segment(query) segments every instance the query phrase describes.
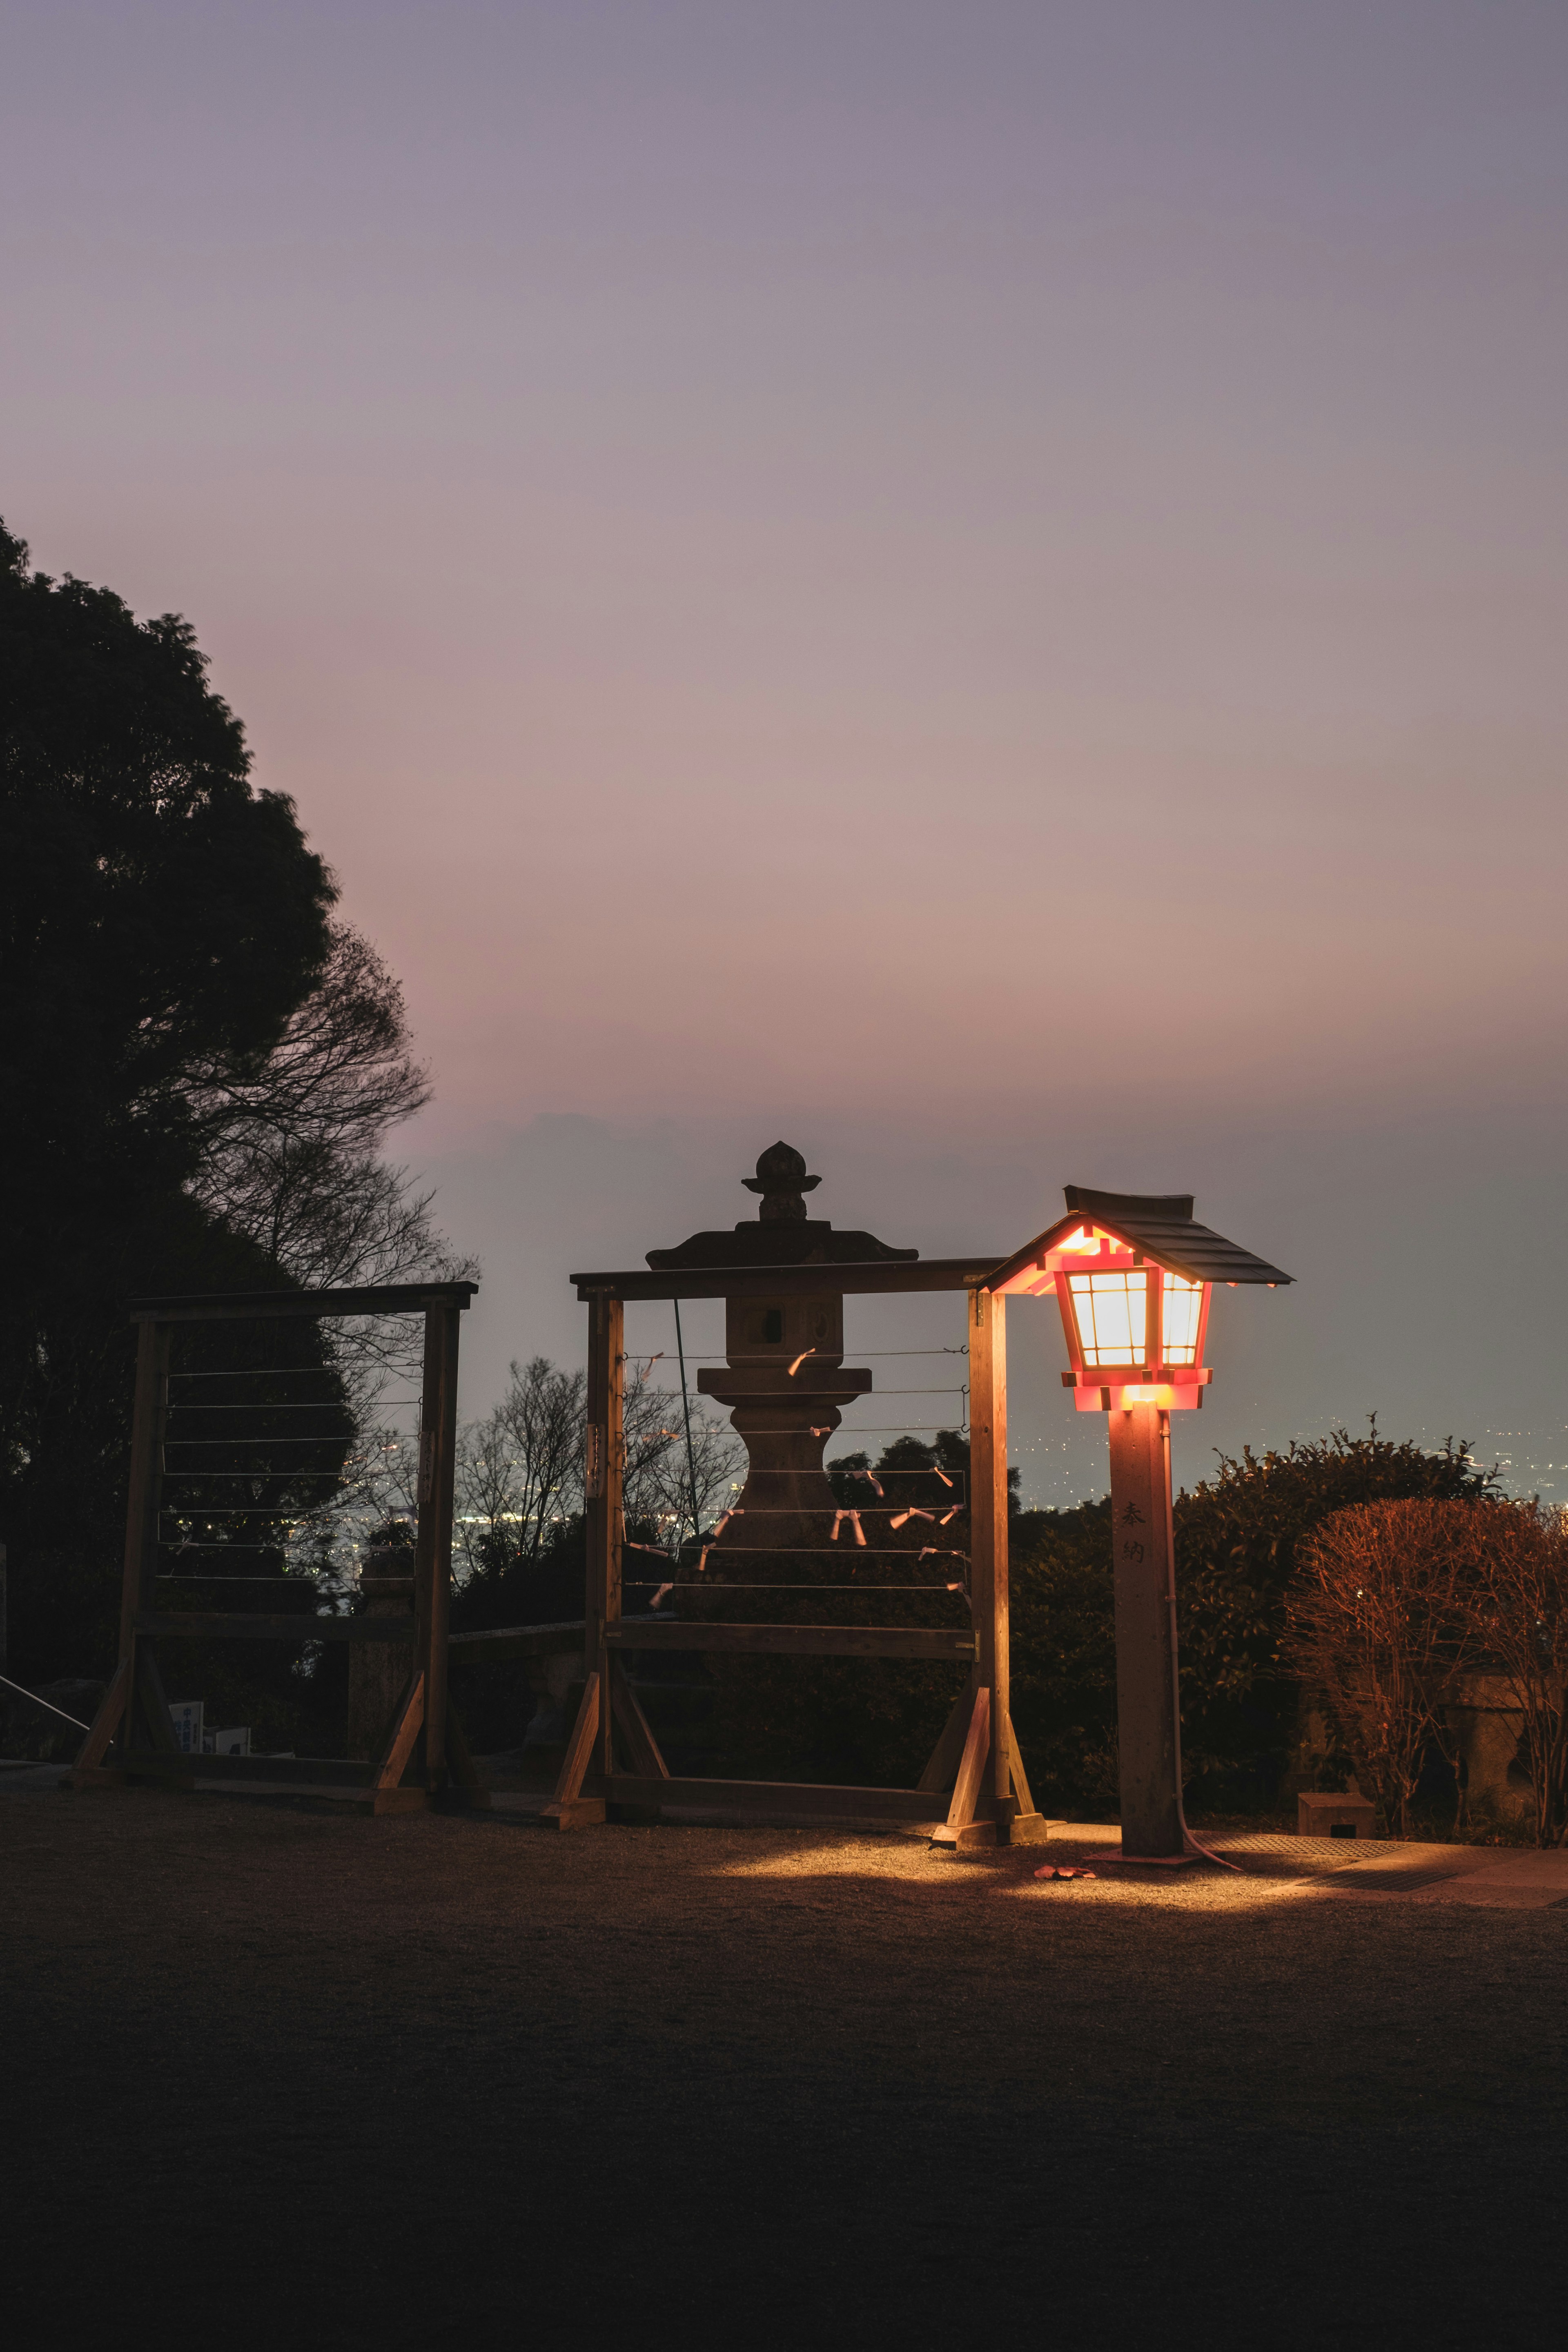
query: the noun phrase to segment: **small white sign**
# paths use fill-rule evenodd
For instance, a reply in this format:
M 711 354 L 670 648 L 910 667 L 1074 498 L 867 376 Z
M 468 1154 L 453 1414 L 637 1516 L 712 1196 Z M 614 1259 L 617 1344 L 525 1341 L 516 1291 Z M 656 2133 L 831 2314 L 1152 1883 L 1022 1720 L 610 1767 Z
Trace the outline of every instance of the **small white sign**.
M 189 1755 L 204 1752 L 204 1732 L 203 1720 L 205 1701 L 172 1702 L 169 1710 L 176 1742 L 181 1753 Z
M 250 1750 L 250 1727 L 205 1731 L 203 1745 L 204 1752 L 219 1756 L 248 1757 Z

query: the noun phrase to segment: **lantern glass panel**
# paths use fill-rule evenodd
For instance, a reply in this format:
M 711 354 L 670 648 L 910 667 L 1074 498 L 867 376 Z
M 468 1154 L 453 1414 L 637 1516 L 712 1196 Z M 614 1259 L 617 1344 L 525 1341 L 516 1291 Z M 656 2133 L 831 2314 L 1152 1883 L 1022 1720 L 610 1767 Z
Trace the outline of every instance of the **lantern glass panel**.
M 1204 1286 L 1166 1272 L 1163 1276 L 1163 1359 L 1171 1366 L 1196 1366 Z
M 1068 1283 L 1086 1366 L 1096 1369 L 1112 1365 L 1142 1364 L 1145 1356 L 1148 1298 L 1146 1272 L 1135 1271 L 1068 1275 Z

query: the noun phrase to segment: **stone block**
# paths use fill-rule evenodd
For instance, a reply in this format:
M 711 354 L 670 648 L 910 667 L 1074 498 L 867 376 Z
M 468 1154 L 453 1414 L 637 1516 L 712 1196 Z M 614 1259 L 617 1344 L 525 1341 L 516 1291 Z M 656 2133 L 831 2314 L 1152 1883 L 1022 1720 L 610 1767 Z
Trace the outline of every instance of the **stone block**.
M 1374 1805 L 1355 1792 L 1324 1793 L 1301 1791 L 1298 1797 L 1298 1835 L 1314 1837 L 1372 1837 L 1376 1835 Z

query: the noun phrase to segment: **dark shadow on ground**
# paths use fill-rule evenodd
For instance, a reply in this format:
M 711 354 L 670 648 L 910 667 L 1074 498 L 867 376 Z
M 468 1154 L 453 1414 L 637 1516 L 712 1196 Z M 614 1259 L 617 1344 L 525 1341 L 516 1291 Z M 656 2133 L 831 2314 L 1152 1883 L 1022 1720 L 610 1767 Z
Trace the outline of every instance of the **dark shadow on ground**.
M 193 2334 L 242 2346 L 449 2347 L 549 2340 L 795 2341 L 919 2346 L 1005 2326 L 1025 2342 L 1117 2346 L 1136 2328 L 1227 2347 L 1513 2342 L 1560 2316 L 1565 1915 L 1342 1905 L 1205 1870 L 1179 1885 L 1037 1885 L 1034 1854 L 969 1869 L 903 1842 L 811 1832 L 612 1828 L 574 1838 L 485 1818 L 374 1821 L 226 1799 L 41 1792 L 3 1806 L 7 2315 L 18 2342 Z

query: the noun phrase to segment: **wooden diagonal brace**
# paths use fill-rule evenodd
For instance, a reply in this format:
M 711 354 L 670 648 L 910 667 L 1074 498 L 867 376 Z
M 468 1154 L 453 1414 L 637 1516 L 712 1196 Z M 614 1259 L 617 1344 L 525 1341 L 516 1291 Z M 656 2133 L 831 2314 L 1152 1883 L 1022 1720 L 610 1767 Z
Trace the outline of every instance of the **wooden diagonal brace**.
M 375 1790 L 395 1790 L 401 1781 L 425 1719 L 425 1677 L 422 1672 L 415 1673 L 373 1780 Z
M 1008 1843 L 1043 1843 L 1048 1841 L 1049 1830 L 1047 1821 L 1035 1810 L 1010 1713 L 1003 1716 L 1004 1744 L 1013 1791 L 1015 1810 L 1005 1827 Z
M 622 1659 L 612 1651 L 608 1658 L 610 1693 L 615 1719 L 625 1737 L 634 1771 L 646 1777 L 668 1778 L 668 1770 L 645 1714 L 626 1677 Z
M 984 1683 L 975 1690 L 973 1709 L 946 1823 L 932 1839 L 932 1846 L 956 1848 L 996 1843 L 996 1825 L 994 1820 L 976 1821 L 975 1807 L 991 1748 L 991 1689 Z
M 130 1675 L 131 1660 L 123 1656 L 110 1684 L 76 1762 L 75 1769 L 92 1769 L 101 1765 L 124 1711 Z
M 991 1692 L 989 1686 L 982 1684 L 975 1691 L 970 1722 L 949 1811 L 947 1825 L 952 1830 L 967 1825 L 974 1820 L 976 1798 L 989 1749 Z
M 604 1798 L 584 1799 L 580 1792 L 592 1759 L 600 1721 L 601 1685 L 599 1673 L 589 1674 L 553 1798 L 542 1811 L 542 1817 L 563 1829 L 603 1822 L 606 1815 Z
M 955 1779 L 973 1711 L 975 1680 L 973 1673 L 956 1697 L 942 1734 L 916 1785 L 920 1790 L 939 1793 Z
M 1032 1816 L 1036 1810 L 1031 1795 L 1011 1717 L 1008 1713 L 1004 1717 L 1003 1725 L 1005 1750 L 1010 1770 L 1013 1789 L 1020 1815 Z

